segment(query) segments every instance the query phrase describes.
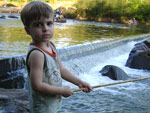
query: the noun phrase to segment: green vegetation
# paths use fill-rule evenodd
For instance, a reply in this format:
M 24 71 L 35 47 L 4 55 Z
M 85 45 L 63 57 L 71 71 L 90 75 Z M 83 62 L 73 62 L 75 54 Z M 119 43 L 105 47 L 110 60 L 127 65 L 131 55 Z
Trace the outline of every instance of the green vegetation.
M 125 22 L 133 18 L 137 18 L 135 19 L 138 20 L 139 23 L 141 23 L 145 24 L 150 23 L 150 0 L 42 0 L 40 1 L 45 1 L 51 3 L 57 4 L 59 2 L 64 3 L 63 6 L 64 7 L 66 6 L 65 3 L 73 2 L 74 4 L 75 9 L 70 8 L 62 13 L 64 14 L 66 18 L 83 18 L 87 20 L 92 20 L 99 21 L 104 20 L 112 22 Z M 35 1 L 33 0 L 8 0 L 7 1 L 20 2 L 24 2 Z
M 49 2 L 56 1 L 61 1 L 59 2 L 64 1 L 77 1 L 75 0 L 38 0 L 41 1 Z M 10 1 L 18 1 L 16 2 L 23 1 L 21 2 L 26 1 L 37 1 L 35 0 L 7 0 Z
M 6 0 L 9 2 L 26 2 L 27 1 L 28 2 L 33 1 L 35 0 Z M 40 0 L 42 1 L 49 2 L 50 1 L 54 1 L 52 0 Z
M 97 20 L 97 21 L 102 18 L 110 18 L 116 20 L 120 22 L 125 21 L 130 19 L 135 18 L 141 23 L 150 23 L 150 1 L 148 0 L 85 0 L 78 0 L 78 3 L 75 4 L 76 9 L 77 8 L 76 12 L 76 16 L 80 15 L 78 16 L 85 18 L 87 18 L 89 20 Z

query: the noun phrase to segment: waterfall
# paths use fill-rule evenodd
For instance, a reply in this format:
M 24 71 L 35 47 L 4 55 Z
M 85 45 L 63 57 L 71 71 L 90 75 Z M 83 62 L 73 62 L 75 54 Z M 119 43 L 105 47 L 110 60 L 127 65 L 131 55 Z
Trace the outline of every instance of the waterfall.
M 0 87 L 9 88 L 23 88 L 24 86 L 25 81 L 24 77 L 26 77 L 25 70 L 25 56 L 15 56 L 17 57 L 13 57 L 5 58 L 0 60 Z
M 138 41 L 145 40 L 150 38 L 149 34 L 147 35 L 143 35 L 134 37 L 130 37 L 123 39 L 114 41 L 104 42 L 100 42 L 88 44 L 85 44 L 73 46 L 62 48 L 57 48 L 59 56 L 64 66 L 66 67 L 72 72 L 77 75 L 78 75 L 81 73 L 83 73 L 89 70 L 100 63 L 101 63 L 109 58 L 113 57 L 119 54 L 121 55 L 122 54 L 126 51 L 129 51 L 130 47 L 129 49 L 127 45 L 124 45 L 128 43 L 129 42 L 134 41 Z M 0 87 L 6 86 L 4 85 L 7 84 L 8 87 L 6 88 L 23 88 L 24 85 L 22 84 L 25 84 L 26 75 L 25 62 L 25 55 L 21 55 L 23 56 L 18 56 L 0 59 Z M 15 85 L 17 84 L 21 85 L 19 86 Z M 8 86 L 8 83 L 9 84 L 11 85 Z
M 58 48 L 58 51 L 60 59 L 64 61 L 67 60 L 75 58 L 77 58 L 95 53 L 105 51 L 110 49 L 124 44 L 131 41 L 145 40 L 149 38 L 149 35 L 140 35 L 142 36 L 134 37 L 130 37 L 119 40 L 106 42 L 100 42 L 88 44 L 84 44 L 73 46 L 62 48 Z
M 83 73 L 87 71 L 93 67 L 94 66 L 113 56 L 120 54 L 123 54 L 124 52 L 129 50 L 128 46 L 126 45 L 125 44 L 129 43 L 127 42 L 136 41 L 145 40 L 150 38 L 149 35 L 144 35 L 136 37 L 131 37 L 119 40 L 106 42 L 102 42 L 87 44 L 85 44 L 74 46 L 63 48 L 59 48 L 58 50 L 59 56 L 65 66 L 75 74 Z

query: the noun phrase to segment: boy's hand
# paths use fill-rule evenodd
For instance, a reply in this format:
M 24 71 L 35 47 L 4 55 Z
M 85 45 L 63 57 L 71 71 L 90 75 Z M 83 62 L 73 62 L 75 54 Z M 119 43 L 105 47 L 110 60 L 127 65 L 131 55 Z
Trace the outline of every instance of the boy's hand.
M 68 97 L 72 95 L 73 95 L 73 91 L 71 90 L 69 86 L 65 86 L 64 89 L 62 96 L 64 97 Z
M 91 91 L 92 91 L 93 88 L 90 86 L 91 85 L 86 82 L 82 81 L 82 82 L 83 83 L 79 84 L 79 88 L 80 88 L 84 89 L 81 91 L 87 92 L 87 93 Z

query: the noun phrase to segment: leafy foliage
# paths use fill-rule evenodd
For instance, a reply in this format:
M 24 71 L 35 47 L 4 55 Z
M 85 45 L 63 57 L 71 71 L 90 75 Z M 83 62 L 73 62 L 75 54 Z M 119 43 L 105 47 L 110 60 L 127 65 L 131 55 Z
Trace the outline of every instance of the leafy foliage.
M 97 20 L 100 18 L 111 18 L 117 20 L 125 19 L 128 20 L 132 18 L 136 18 L 140 23 L 145 23 L 149 22 L 150 24 L 150 0 L 42 0 L 40 1 L 53 2 L 59 1 L 62 2 L 72 2 L 76 3 L 74 5 L 76 8 L 76 10 L 69 10 L 64 12 L 64 13 L 66 17 L 75 18 L 78 16 L 85 18 L 87 18 L 90 20 Z M 35 1 L 33 0 L 6 0 L 9 1 L 21 2 L 28 1 Z
M 97 19 L 102 17 L 106 17 L 114 19 L 121 20 L 123 16 L 126 19 L 136 18 L 139 21 L 143 23 L 148 22 L 150 21 L 150 2 L 147 0 L 88 0 L 84 1 L 82 0 L 78 0 L 78 3 L 75 4 L 75 6 L 77 9 L 76 13 L 82 17 L 85 17 L 91 20 L 97 20 Z

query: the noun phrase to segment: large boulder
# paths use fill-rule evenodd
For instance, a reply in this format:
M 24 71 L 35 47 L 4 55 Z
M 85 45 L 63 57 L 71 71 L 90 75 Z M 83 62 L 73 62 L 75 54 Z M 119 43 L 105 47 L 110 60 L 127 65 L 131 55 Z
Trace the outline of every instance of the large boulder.
M 126 65 L 128 67 L 138 69 L 143 69 L 150 70 L 150 43 L 147 39 L 146 41 L 141 42 L 134 45 L 134 47 L 131 51 L 127 60 Z
M 18 70 L 18 71 L 13 72 L 9 73 L 9 72 L 6 74 L 0 77 L 1 78 L 0 83 L 0 88 L 12 89 L 16 88 L 14 89 L 19 89 L 24 88 L 25 82 L 24 73 L 23 73 Z
M 0 88 L 5 88 L 9 89 L 14 88 L 21 89 L 19 88 L 24 88 L 25 82 L 26 71 L 25 66 L 25 60 L 24 56 L 18 56 L 16 57 L 12 57 L 0 59 Z
M 100 70 L 100 73 L 104 76 L 108 76 L 110 78 L 114 80 L 127 80 L 128 79 L 128 75 L 120 68 L 116 66 L 112 65 L 106 65 L 106 66 L 101 69 L 103 70 Z

